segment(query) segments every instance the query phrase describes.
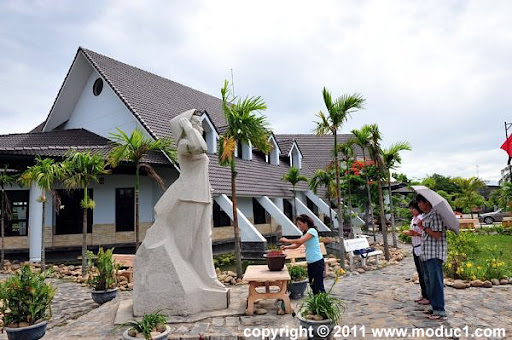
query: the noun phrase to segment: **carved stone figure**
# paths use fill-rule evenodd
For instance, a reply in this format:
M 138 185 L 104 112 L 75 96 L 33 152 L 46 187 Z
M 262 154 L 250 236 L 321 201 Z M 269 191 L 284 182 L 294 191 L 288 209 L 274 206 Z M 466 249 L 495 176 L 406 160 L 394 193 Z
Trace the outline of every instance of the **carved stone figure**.
M 155 222 L 148 230 L 144 239 L 136 254 L 134 265 L 134 280 L 133 303 L 134 315 L 138 316 L 159 310 L 169 315 L 188 315 L 193 313 L 228 308 L 228 289 L 218 281 L 213 264 L 211 236 L 212 218 L 212 204 L 211 189 L 208 176 L 208 158 L 205 153 L 207 147 L 202 135 L 201 121 L 197 110 L 189 110 L 172 119 L 170 123 L 172 135 L 177 145 L 178 162 L 180 166 L 180 176 L 165 192 L 155 206 Z

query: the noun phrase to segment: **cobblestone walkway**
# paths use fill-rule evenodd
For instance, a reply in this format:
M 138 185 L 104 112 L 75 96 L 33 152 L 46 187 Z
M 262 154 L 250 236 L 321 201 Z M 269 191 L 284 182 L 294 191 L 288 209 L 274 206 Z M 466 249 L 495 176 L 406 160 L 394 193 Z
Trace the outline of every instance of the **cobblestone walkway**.
M 333 289 L 334 294 L 344 299 L 347 304 L 347 310 L 343 317 L 342 325 L 350 327 L 356 326 L 358 333 L 348 338 L 362 338 L 362 327 L 365 327 L 366 338 L 370 339 L 385 338 L 371 336 L 371 327 L 396 327 L 410 330 L 414 328 L 433 329 L 442 326 L 448 329 L 467 326 L 470 334 L 477 328 L 506 328 L 506 339 L 512 339 L 512 309 L 510 303 L 512 296 L 512 285 L 496 286 L 490 289 L 480 288 L 471 288 L 464 290 L 457 290 L 449 287 L 445 288 L 447 310 L 449 319 L 441 322 L 428 320 L 417 305 L 412 302 L 419 292 L 419 285 L 412 283 L 408 280 L 414 272 L 412 257 L 407 257 L 399 264 L 361 274 L 344 277 Z M 122 292 L 118 298 L 74 320 L 59 316 L 66 312 L 81 314 L 93 308 L 88 289 L 76 284 L 59 282 L 58 286 L 60 291 L 60 297 L 67 300 L 58 303 L 54 314 L 59 317 L 52 321 L 44 339 L 121 339 L 122 331 L 112 326 L 119 301 L 131 297 L 130 292 Z M 276 315 L 277 310 L 272 301 L 263 301 L 258 304 L 269 311 L 266 315 L 216 318 L 204 320 L 189 324 L 172 324 L 172 334 L 169 339 L 198 339 L 200 334 L 205 334 L 205 339 L 233 339 L 242 338 L 243 330 L 263 327 L 292 329 L 298 327 L 298 320 L 290 315 Z M 246 296 L 247 286 L 239 286 L 232 288 L 241 296 Z M 332 280 L 326 280 L 326 287 L 330 287 Z M 56 327 L 66 319 L 67 325 Z M 473 337 L 473 339 L 486 339 L 486 337 Z M 294 306 L 301 302 L 294 301 Z

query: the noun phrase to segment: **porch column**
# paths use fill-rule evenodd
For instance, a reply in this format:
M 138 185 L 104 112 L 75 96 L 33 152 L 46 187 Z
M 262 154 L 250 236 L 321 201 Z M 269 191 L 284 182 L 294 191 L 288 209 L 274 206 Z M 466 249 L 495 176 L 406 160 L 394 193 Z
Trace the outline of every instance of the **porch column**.
M 291 221 L 288 218 L 277 205 L 272 202 L 266 195 L 261 197 L 256 197 L 256 199 L 267 212 L 281 225 L 282 231 L 282 236 L 302 236 L 302 233 L 298 227 Z
M 32 262 L 41 262 L 41 257 L 42 229 L 42 204 L 39 200 L 42 194 L 42 190 L 38 186 L 33 183 L 30 188 L 29 197 L 29 218 L 28 225 L 29 247 L 29 260 Z

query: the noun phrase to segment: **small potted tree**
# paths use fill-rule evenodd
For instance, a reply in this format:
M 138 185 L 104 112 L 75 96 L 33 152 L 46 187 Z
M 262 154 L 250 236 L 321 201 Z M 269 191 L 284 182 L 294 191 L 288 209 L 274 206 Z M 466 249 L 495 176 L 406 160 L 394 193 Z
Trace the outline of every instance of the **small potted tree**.
M 344 272 L 341 268 L 335 273 L 336 275 L 334 282 L 328 291 L 319 293 L 315 295 L 310 291 L 300 306 L 297 316 L 299 319 L 301 326 L 308 329 L 312 329 L 314 339 L 324 339 L 328 337 L 336 325 L 340 323 L 342 314 L 344 313 L 346 307 L 344 301 L 332 295 L 331 292 L 334 286 Z
M 117 294 L 117 277 L 116 273 L 119 267 L 113 263 L 113 248 L 104 251 L 102 247 L 100 247 L 96 256 L 90 251 L 87 252 L 88 264 L 88 277 L 87 284 L 93 288 L 91 292 L 93 300 L 98 304 L 102 304 L 115 298 Z M 93 266 L 95 257 L 96 259 L 96 266 Z
M 266 259 L 267 264 L 270 271 L 281 271 L 283 268 L 286 261 L 286 254 L 284 254 L 280 248 L 276 246 L 270 246 L 269 245 L 267 253 L 263 255 Z
M 307 270 L 303 266 L 293 265 L 288 268 L 291 279 L 288 288 L 290 292 L 290 299 L 297 299 L 303 296 L 306 290 L 308 282 L 308 277 Z
M 40 273 L 32 272 L 28 265 L 24 265 L 14 276 L 8 278 L 4 283 L 0 283 L 0 309 L 3 315 L 3 324 L 9 340 L 36 340 L 42 338 L 46 332 L 47 321 L 51 316 L 51 302 L 54 296 L 55 292 L 51 285 L 45 282 L 45 273 Z
M 166 317 L 158 312 L 155 313 L 145 314 L 140 322 L 133 320 L 121 325 L 121 327 L 127 326 L 131 327 L 124 331 L 123 336 L 124 340 L 138 340 L 143 339 L 150 340 L 162 340 L 167 339 L 170 332 L 170 327 L 166 325 L 167 321 Z

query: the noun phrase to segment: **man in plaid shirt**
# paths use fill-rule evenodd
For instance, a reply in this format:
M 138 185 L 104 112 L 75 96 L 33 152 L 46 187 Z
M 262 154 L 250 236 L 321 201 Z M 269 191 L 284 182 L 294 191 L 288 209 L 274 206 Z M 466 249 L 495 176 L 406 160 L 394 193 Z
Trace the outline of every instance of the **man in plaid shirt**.
M 423 213 L 423 220 L 418 223 L 418 227 L 423 230 L 423 239 L 421 259 L 423 261 L 425 272 L 425 281 L 430 302 L 432 309 L 426 312 L 430 314 L 429 318 L 437 320 L 446 318 L 444 298 L 443 263 L 446 259 L 447 255 L 447 248 L 446 229 L 440 216 L 436 211 L 432 209 L 430 202 L 421 195 L 417 195 L 416 199 L 420 208 Z

